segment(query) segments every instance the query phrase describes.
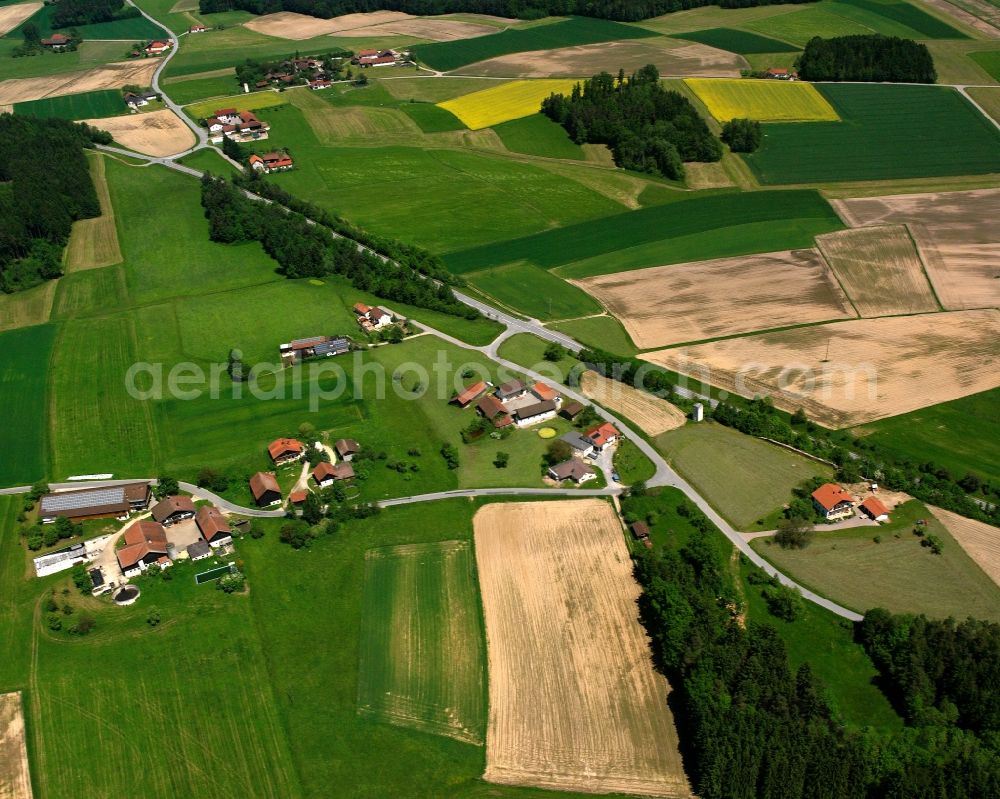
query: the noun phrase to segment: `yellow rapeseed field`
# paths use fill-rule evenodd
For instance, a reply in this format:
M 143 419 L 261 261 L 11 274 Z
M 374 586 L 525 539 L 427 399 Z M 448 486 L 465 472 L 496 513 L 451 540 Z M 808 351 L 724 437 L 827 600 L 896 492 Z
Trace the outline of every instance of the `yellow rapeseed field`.
M 287 104 L 289 101 L 285 94 L 271 91 L 261 91 L 194 103 L 184 108 L 193 118 L 206 118 L 212 116 L 216 110 L 230 108 L 234 108 L 238 111 L 246 111 L 255 110 Z
M 470 129 L 477 130 L 530 115 L 539 111 L 542 100 L 554 93 L 569 93 L 578 80 L 572 79 L 540 79 L 536 80 L 517 80 L 492 88 L 479 91 L 439 103 L 439 107 L 446 109 L 456 116 Z
M 738 79 L 706 79 L 692 78 L 684 81 L 705 105 L 716 120 L 723 122 L 736 118 L 748 118 L 761 121 L 838 121 L 839 117 L 831 105 L 815 87 L 808 83 L 772 80 Z

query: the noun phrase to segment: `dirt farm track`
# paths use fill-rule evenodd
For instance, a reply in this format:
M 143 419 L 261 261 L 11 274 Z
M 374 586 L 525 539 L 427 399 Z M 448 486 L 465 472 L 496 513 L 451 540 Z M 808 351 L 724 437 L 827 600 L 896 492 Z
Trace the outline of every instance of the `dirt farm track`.
M 611 506 L 598 499 L 492 504 L 480 509 L 474 519 L 475 543 L 485 617 L 490 677 L 485 779 L 491 782 L 580 791 L 678 797 L 691 796 L 678 751 L 678 738 L 666 700 L 669 688 L 665 680 L 653 671 L 647 639 L 637 619 L 635 601 L 640 591 L 634 580 L 620 522 Z

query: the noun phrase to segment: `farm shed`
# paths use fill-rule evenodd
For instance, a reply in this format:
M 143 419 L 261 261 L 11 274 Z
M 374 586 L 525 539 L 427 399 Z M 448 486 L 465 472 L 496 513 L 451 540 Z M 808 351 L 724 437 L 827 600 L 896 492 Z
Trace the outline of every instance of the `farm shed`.
M 176 522 L 195 517 L 195 507 L 191 497 L 183 495 L 165 497 L 152 508 L 151 515 L 156 522 L 168 526 Z
M 205 541 L 212 547 L 216 547 L 232 542 L 232 532 L 227 520 L 220 510 L 214 506 L 203 506 L 198 511 L 196 518 L 197 525 Z
M 249 479 L 249 485 L 257 505 L 261 507 L 280 503 L 281 499 L 281 495 L 280 488 L 275 478 L 274 474 L 265 472 L 257 472 Z
M 578 401 L 572 400 L 563 404 L 559 415 L 571 421 L 577 417 L 584 409 L 584 405 Z
M 514 411 L 514 416 L 515 424 L 519 426 L 524 426 L 537 423 L 555 416 L 557 409 L 556 401 L 548 400 L 520 407 Z
M 100 488 L 80 489 L 53 493 L 43 496 L 40 503 L 40 520 L 44 523 L 54 522 L 57 517 L 62 516 L 75 520 L 116 517 L 125 519 L 131 511 L 143 510 L 148 506 L 150 498 L 149 483 L 141 482 Z
M 457 394 L 452 400 L 452 402 L 464 408 L 474 399 L 487 389 L 488 385 L 485 381 L 479 381 L 467 387 Z
M 871 519 L 878 522 L 889 521 L 889 509 L 876 497 L 872 496 L 863 501 L 859 507 L 861 511 Z
M 335 442 L 335 450 L 340 458 L 347 461 L 351 460 L 356 453 L 360 451 L 360 445 L 355 439 L 340 439 Z

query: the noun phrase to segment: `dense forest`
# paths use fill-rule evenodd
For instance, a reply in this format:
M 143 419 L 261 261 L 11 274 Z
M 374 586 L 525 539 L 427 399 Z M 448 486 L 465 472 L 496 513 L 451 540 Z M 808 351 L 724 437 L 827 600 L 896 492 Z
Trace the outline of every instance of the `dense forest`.
M 674 688 L 671 702 L 693 791 L 703 799 L 873 799 L 877 797 L 963 799 L 1000 795 L 1000 760 L 994 727 L 981 737 L 946 713 L 910 722 L 901 732 L 890 735 L 848 730 L 827 702 L 824 688 L 807 663 L 792 671 L 784 642 L 772 625 L 740 622 L 742 602 L 733 585 L 724 555 L 714 544 L 721 539 L 698 510 L 686 503 L 683 512 L 701 532 L 680 549 L 637 554 L 634 572 L 644 589 L 639 612 L 652 641 L 654 659 Z M 935 667 L 958 672 L 975 650 L 992 665 L 982 666 L 970 679 L 981 678 L 977 699 L 995 707 L 1000 688 L 995 678 L 999 653 L 994 630 L 989 647 L 978 646 L 986 636 L 971 636 L 965 650 L 946 649 L 924 660 L 929 671 L 921 675 L 929 686 L 913 690 L 933 692 L 938 683 Z M 884 625 L 903 624 L 884 611 L 872 611 L 874 637 L 905 661 L 907 644 L 885 643 L 883 636 L 899 638 L 899 630 Z M 908 648 L 915 651 L 941 640 L 927 635 Z M 974 697 L 965 693 L 959 701 Z
M 684 177 L 683 161 L 718 161 L 722 154 L 721 146 L 689 100 L 677 92 L 665 89 L 660 83 L 658 69 L 651 63 L 627 78 L 620 70 L 617 79 L 607 73 L 601 73 L 575 86 L 570 96 L 555 93 L 543 101 L 541 110 L 549 118 L 563 126 L 575 142 L 605 144 L 612 150 L 616 164 L 623 168 L 655 174 L 678 180 Z
M 798 72 L 805 81 L 840 81 L 934 83 L 937 77 L 932 58 L 926 45 L 911 40 L 874 34 L 870 35 L 855 35 L 826 39 L 815 37 L 808 42 L 798 62 Z
M 138 9 L 132 7 L 124 8 L 124 0 L 60 0 L 54 6 L 51 22 L 53 28 L 65 28 L 110 21 L 116 19 L 140 16 Z
M 791 2 L 809 2 L 813 0 L 200 0 L 200 11 L 206 13 L 238 9 L 260 14 L 288 11 L 328 18 L 350 13 L 383 10 L 401 11 L 416 15 L 432 15 L 461 12 L 486 14 L 523 19 L 536 19 L 548 16 L 587 16 L 622 21 L 636 21 L 700 6 L 715 5 L 725 8 L 739 8 L 783 4 Z
M 471 319 L 479 316 L 478 312 L 456 300 L 450 288 L 444 284 L 437 285 L 409 267 L 396 265 L 360 248 L 354 239 L 333 237 L 329 228 L 321 224 L 313 224 L 303 215 L 285 210 L 277 205 L 251 200 L 235 185 L 223 179 L 206 174 L 202 179 L 202 204 L 209 222 L 211 240 L 224 243 L 259 241 L 287 278 L 300 278 L 339 275 L 346 277 L 357 289 L 391 300 Z
M 86 126 L 59 119 L 40 119 L 3 113 L 0 117 L 0 223 L 0 290 L 8 293 L 33 286 L 62 274 L 62 252 L 69 238 L 72 221 L 98 216 L 100 208 L 84 151 L 95 140 L 109 142 L 110 137 Z

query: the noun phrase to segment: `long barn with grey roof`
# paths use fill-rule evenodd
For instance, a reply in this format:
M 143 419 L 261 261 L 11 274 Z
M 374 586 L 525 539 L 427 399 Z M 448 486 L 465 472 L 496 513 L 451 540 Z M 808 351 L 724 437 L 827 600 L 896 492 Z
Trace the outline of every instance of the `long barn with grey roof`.
M 133 511 L 145 509 L 149 505 L 150 495 L 149 483 L 140 482 L 99 488 L 79 489 L 53 493 L 43 496 L 40 502 L 39 516 L 43 523 L 49 523 L 62 516 L 75 520 L 112 517 L 124 518 Z

